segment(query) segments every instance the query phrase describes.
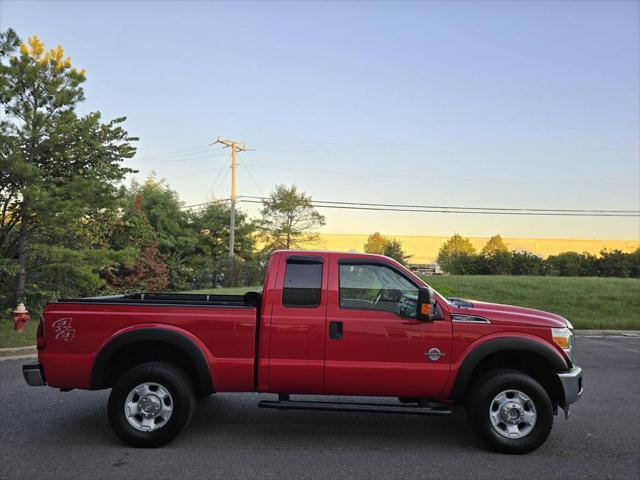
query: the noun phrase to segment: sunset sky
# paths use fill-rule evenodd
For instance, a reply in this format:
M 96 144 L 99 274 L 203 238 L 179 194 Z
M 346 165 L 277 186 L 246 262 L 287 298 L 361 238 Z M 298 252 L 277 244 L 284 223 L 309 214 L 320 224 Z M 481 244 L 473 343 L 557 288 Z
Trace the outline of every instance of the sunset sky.
M 240 154 L 239 195 L 262 195 L 281 183 L 294 183 L 318 200 L 496 207 L 640 210 L 640 14 L 638 2 L 466 2 L 322 3 L 94 2 L 24 2 L 3 0 L 0 4 L 0 29 L 14 28 L 23 39 L 36 33 L 49 48 L 62 43 L 75 65 L 88 71 L 82 112 L 100 110 L 106 119 L 126 115 L 128 132 L 140 137 L 138 156 L 129 163 L 143 180 L 154 169 L 190 204 L 229 196 L 228 154 L 208 144 L 218 136 L 244 141 L 255 151 Z M 339 211 L 323 210 L 328 220 L 323 232 L 425 235 L 492 235 L 535 237 L 640 239 L 639 218 L 520 217 Z M 255 206 L 241 207 L 254 214 Z

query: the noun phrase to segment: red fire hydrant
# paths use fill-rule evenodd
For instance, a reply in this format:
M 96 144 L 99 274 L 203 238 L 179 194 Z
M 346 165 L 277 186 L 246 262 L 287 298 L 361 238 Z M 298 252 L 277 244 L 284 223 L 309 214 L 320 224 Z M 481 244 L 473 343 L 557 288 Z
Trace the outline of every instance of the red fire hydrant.
M 30 316 L 23 303 L 19 303 L 15 310 L 13 311 L 14 317 L 14 323 L 15 321 L 14 330 L 17 332 L 23 332 L 26 324 L 30 320 Z

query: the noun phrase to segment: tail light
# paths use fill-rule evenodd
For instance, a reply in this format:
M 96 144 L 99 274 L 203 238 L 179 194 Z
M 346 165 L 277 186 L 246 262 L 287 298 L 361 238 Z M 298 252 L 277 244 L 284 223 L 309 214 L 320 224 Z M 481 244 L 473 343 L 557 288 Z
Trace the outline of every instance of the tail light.
M 41 317 L 38 324 L 37 331 L 37 349 L 44 349 L 46 345 L 45 326 L 44 321 L 44 317 Z

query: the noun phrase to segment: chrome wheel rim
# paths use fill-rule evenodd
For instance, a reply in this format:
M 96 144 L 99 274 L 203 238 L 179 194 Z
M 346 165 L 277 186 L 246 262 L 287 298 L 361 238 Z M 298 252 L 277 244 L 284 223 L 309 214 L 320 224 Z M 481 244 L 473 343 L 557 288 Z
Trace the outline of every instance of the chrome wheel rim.
M 149 432 L 157 430 L 163 427 L 168 423 L 173 411 L 173 400 L 169 391 L 163 386 L 154 382 L 145 382 L 137 386 L 130 391 L 126 398 L 124 408 L 125 416 L 129 424 L 137 430 L 145 432 Z
M 510 389 L 501 392 L 495 396 L 490 404 L 489 411 L 489 415 L 493 429 L 499 434 L 504 437 L 514 439 L 522 438 L 528 435 L 533 429 L 536 423 L 537 414 L 534 402 L 525 394 L 518 390 Z

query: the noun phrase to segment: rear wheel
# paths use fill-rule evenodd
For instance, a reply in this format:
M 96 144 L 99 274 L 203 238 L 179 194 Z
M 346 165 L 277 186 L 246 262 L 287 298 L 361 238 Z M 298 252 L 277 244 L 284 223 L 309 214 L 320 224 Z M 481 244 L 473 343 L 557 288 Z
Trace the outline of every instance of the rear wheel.
M 521 454 L 534 450 L 544 443 L 550 433 L 553 423 L 553 409 L 551 401 L 545 389 L 533 378 L 521 372 L 512 370 L 493 370 L 483 375 L 474 382 L 467 399 L 467 413 L 470 424 L 479 436 L 493 449 L 500 452 Z
M 195 393 L 191 380 L 183 370 L 172 364 L 161 362 L 150 362 L 135 367 L 123 374 L 117 382 L 110 395 L 108 405 L 108 417 L 112 428 L 119 437 L 130 445 L 138 447 L 155 447 L 163 445 L 177 436 L 185 427 L 191 419 L 195 406 Z

